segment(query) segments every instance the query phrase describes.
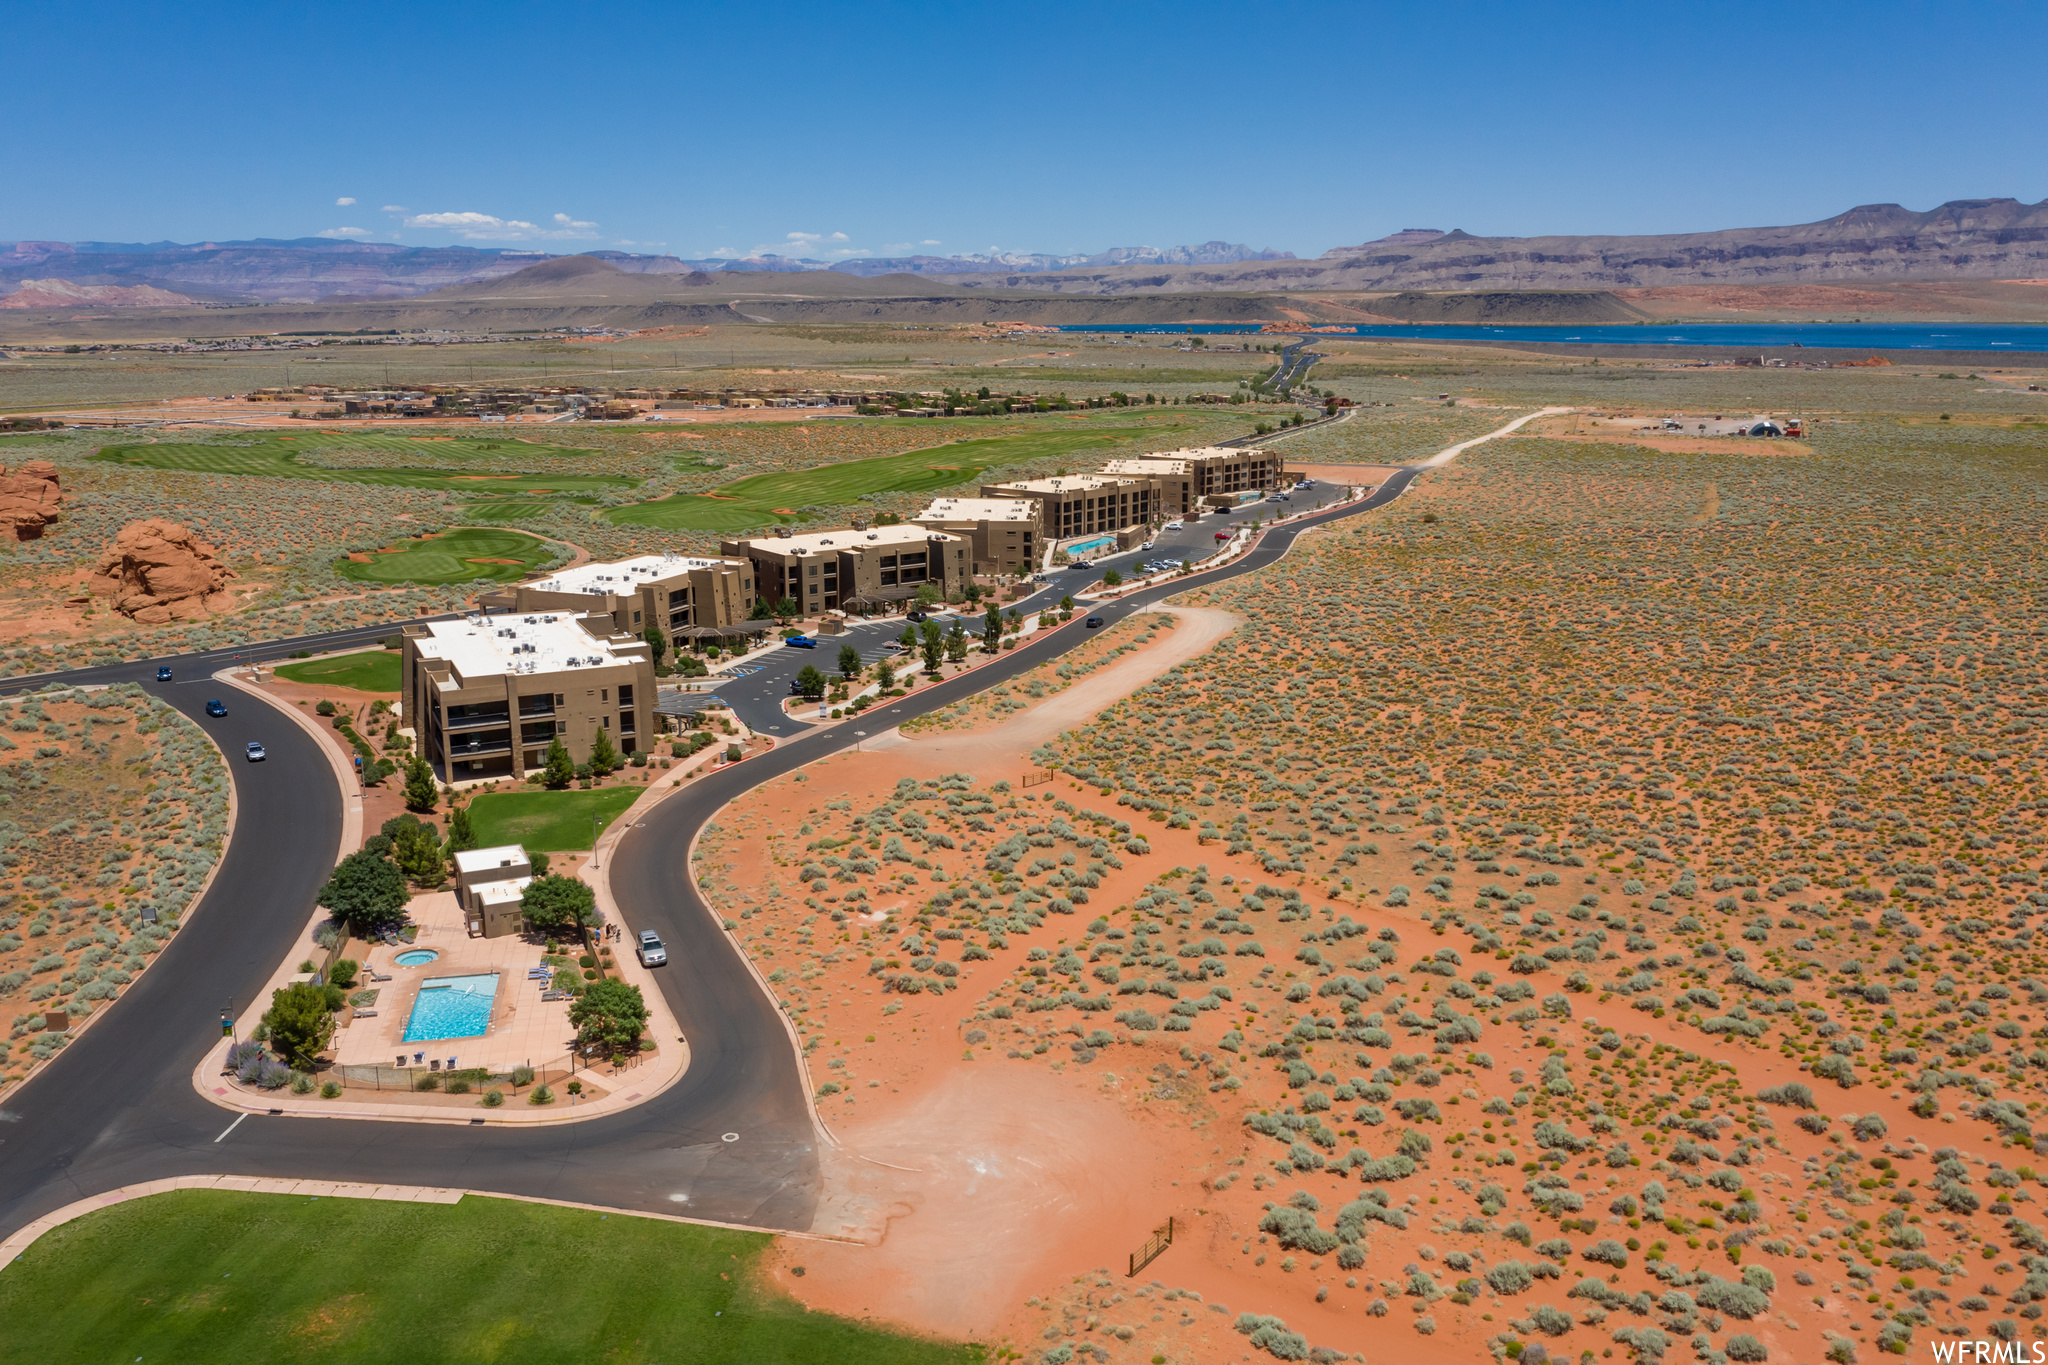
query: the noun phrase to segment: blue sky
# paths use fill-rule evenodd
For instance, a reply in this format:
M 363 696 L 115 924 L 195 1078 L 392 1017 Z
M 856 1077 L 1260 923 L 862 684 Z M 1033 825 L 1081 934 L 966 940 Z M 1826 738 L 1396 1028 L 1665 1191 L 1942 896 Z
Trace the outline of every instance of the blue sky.
M 8 93 L 0 140 L 0 239 L 140 241 L 343 235 L 416 244 L 664 250 L 691 257 L 770 250 L 822 258 L 926 252 L 1079 251 L 1224 239 L 1308 255 L 1410 226 L 1500 234 L 1667 232 L 1810 221 L 1863 202 L 1895 201 L 1920 210 L 1954 197 L 2048 198 L 2048 145 L 2039 137 L 2048 4 L 1267 4 L 1075 5 L 357 4 L 325 6 L 17 3 L 8 7 Z

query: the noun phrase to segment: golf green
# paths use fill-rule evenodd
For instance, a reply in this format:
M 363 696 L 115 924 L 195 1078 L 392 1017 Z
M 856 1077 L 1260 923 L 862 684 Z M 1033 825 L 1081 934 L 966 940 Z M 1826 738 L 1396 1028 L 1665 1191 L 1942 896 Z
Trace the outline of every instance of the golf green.
M 800 508 L 850 505 L 866 495 L 896 492 L 932 493 L 974 482 L 985 470 L 1078 451 L 1111 447 L 1160 432 L 1156 427 L 1118 426 L 1034 431 L 1007 436 L 965 440 L 890 456 L 828 465 L 792 473 L 764 473 L 743 478 L 707 494 L 686 494 L 612 509 L 603 515 L 614 522 L 679 530 L 739 532 L 797 519 Z
M 953 1365 L 985 1359 L 979 1347 L 903 1336 L 805 1308 L 760 1286 L 754 1270 L 771 1236 L 472 1195 L 452 1205 L 204 1190 L 167 1192 L 93 1212 L 48 1233 L 0 1272 L 0 1362 L 289 1360 L 374 1365 L 429 1361 L 552 1362 L 582 1360 L 738 1365 Z
M 401 688 L 401 656 L 398 652 L 376 649 L 299 663 L 280 665 L 274 670 L 278 676 L 294 682 L 347 688 L 369 692 L 396 693 Z
M 457 584 L 480 580 L 513 582 L 552 560 L 558 551 L 550 543 L 522 532 L 495 528 L 462 528 L 402 541 L 387 549 L 369 553 L 366 560 L 342 559 L 334 567 L 342 577 L 357 581 L 383 583 Z
M 519 844 L 534 852 L 590 850 L 597 835 L 635 802 L 645 789 L 635 786 L 577 790 L 489 793 L 477 796 L 470 805 L 473 828 L 480 847 Z

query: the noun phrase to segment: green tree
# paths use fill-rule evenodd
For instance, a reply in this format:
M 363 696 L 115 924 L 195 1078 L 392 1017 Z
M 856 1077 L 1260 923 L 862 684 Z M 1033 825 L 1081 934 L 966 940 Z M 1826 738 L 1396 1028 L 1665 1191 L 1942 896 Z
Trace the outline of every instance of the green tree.
M 928 581 L 919 585 L 916 591 L 916 602 L 920 608 L 927 609 L 939 605 L 943 599 L 943 595 L 938 585 Z
M 922 623 L 922 638 L 921 643 L 925 670 L 928 674 L 939 675 L 944 648 L 942 633 L 936 622 L 928 620 Z
M 668 641 L 657 625 L 648 625 L 643 633 L 643 639 L 649 644 L 651 662 L 657 668 L 661 666 L 669 648 Z
M 1072 612 L 1075 608 L 1074 600 L 1070 594 L 1062 597 L 1060 603 L 1061 610 L 1065 612 Z
M 559 790 L 567 787 L 574 778 L 574 763 L 561 737 L 557 735 L 551 741 L 543 767 L 543 782 L 546 787 Z
M 432 812 L 438 805 L 439 789 L 430 765 L 423 755 L 415 753 L 406 765 L 406 779 L 403 792 L 403 801 L 407 810 L 422 813 Z
M 778 619 L 785 621 L 797 617 L 800 613 L 799 603 L 793 598 L 784 596 L 775 606 L 773 613 Z
M 770 619 L 775 613 L 765 598 L 757 598 L 750 613 L 749 619 L 758 620 Z
M 1121 573 L 1114 568 L 1104 571 L 1103 580 L 1106 586 L 1114 587 L 1120 585 L 1123 580 Z
M 892 662 L 886 658 L 878 662 L 876 669 L 876 676 L 882 690 L 886 692 L 895 686 L 895 672 Z
M 962 622 L 956 618 L 945 637 L 946 654 L 949 661 L 962 663 L 967 657 L 969 641 Z
M 570 1006 L 570 1020 L 581 1042 L 602 1045 L 607 1051 L 638 1050 L 640 1035 L 647 1023 L 649 1013 L 640 989 L 623 981 L 603 980 L 590 984 Z
M 404 923 L 409 896 L 404 874 L 378 851 L 365 847 L 342 860 L 317 898 L 317 903 L 348 923 L 353 931 L 363 936 Z
M 898 638 L 898 644 L 907 650 L 916 648 L 919 638 L 915 625 L 907 623 Z
M 999 650 L 1003 624 L 1002 614 L 998 605 L 992 601 L 984 618 L 983 647 L 985 651 L 993 653 Z
M 813 665 L 806 664 L 800 671 L 795 680 L 801 696 L 810 700 L 817 700 L 824 695 L 828 681 L 825 675 Z
M 849 682 L 860 673 L 863 665 L 858 649 L 850 643 L 842 646 L 837 659 L 838 672 Z
M 334 1024 L 325 989 L 309 982 L 296 982 L 273 992 L 272 1004 L 262 1018 L 269 1029 L 271 1042 L 289 1064 L 301 1070 L 310 1070 L 332 1035 Z
M 446 852 L 451 855 L 458 852 L 472 850 L 478 847 L 469 806 L 457 806 L 451 812 L 446 843 Z
M 608 728 L 600 726 L 593 741 L 589 762 L 591 773 L 601 776 L 616 771 L 621 765 L 620 755 L 614 745 Z
M 402 873 L 416 885 L 429 888 L 440 885 L 446 878 L 445 853 L 433 828 L 408 814 L 387 821 L 381 832 L 391 840 L 390 858 Z
M 594 889 L 576 878 L 559 875 L 543 875 L 530 881 L 522 894 L 521 912 L 531 925 L 545 931 L 572 928 L 580 924 L 593 924 L 596 919 Z

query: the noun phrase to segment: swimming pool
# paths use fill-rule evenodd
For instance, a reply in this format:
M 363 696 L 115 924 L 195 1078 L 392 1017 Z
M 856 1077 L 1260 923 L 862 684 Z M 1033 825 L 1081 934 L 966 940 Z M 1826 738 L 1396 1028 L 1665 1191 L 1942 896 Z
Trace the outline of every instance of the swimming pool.
M 497 973 L 457 977 L 431 978 L 424 981 L 413 1006 L 403 1038 L 407 1043 L 482 1036 L 487 1032 L 498 981 Z
M 1113 548 L 1116 544 L 1116 536 L 1106 535 L 1077 541 L 1066 542 L 1062 547 L 1071 555 L 1092 553 L 1099 550 Z
M 407 967 L 423 966 L 437 959 L 439 955 L 438 950 L 414 949 L 399 953 L 394 960 L 397 965 Z

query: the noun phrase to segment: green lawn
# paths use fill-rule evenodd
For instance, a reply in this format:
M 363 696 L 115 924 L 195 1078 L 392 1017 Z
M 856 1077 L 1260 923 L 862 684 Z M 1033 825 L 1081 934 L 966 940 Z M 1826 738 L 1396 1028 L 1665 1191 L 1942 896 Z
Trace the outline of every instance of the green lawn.
M 548 543 L 520 531 L 491 528 L 460 528 L 432 536 L 400 541 L 395 553 L 372 552 L 368 562 L 345 559 L 335 562 L 336 572 L 350 580 L 378 583 L 457 584 L 482 579 L 505 582 L 516 581 L 553 558 L 556 552 Z
M 359 1365 L 439 1361 L 556 1362 L 571 1360 L 749 1365 L 918 1365 L 981 1361 L 978 1347 L 910 1338 L 816 1312 L 751 1286 L 752 1270 L 770 1236 L 474 1196 L 449 1205 L 209 1191 L 176 1191 L 102 1209 L 51 1232 L 0 1272 L 0 1362 L 142 1361 L 155 1362 L 297 1361 Z
M 896 492 L 929 493 L 973 483 L 985 470 L 1073 452 L 1114 447 L 1158 432 L 1160 428 L 1140 426 L 1050 429 L 1000 437 L 964 440 L 892 456 L 828 465 L 800 472 L 757 474 L 724 486 L 711 495 L 686 494 L 609 510 L 604 516 L 615 522 L 679 530 L 739 532 L 795 520 L 794 508 L 850 505 L 865 494 Z
M 231 443 L 163 443 L 109 446 L 92 457 L 97 460 L 159 469 L 455 490 L 463 492 L 591 492 L 634 486 L 635 480 L 622 476 L 567 473 L 507 472 L 594 454 L 598 452 L 495 438 L 414 439 L 393 433 L 308 433 L 291 435 L 255 434 Z M 325 468 L 314 462 L 323 449 L 344 452 L 365 450 L 476 461 L 487 468 L 473 475 L 442 469 L 405 468 Z
M 598 820 L 594 832 L 599 833 L 633 804 L 645 789 L 637 786 L 575 790 L 479 794 L 471 803 L 471 817 L 479 847 L 519 843 L 531 851 L 570 851 L 591 849 L 594 841 L 593 816 Z
M 401 687 L 401 656 L 398 652 L 377 649 L 306 662 L 279 666 L 275 671 L 277 675 L 294 682 L 335 686 L 370 692 L 397 693 Z

